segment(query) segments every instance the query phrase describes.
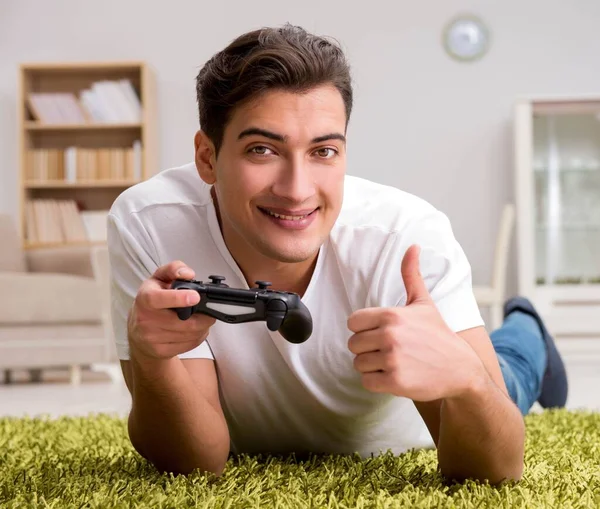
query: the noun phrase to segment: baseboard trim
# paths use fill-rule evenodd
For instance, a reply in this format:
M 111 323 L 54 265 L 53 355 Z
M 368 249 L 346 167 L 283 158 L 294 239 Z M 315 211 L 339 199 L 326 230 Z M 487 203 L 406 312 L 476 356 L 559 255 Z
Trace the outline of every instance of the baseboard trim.
M 102 372 L 109 376 L 112 382 L 116 384 L 125 384 L 125 383 L 121 368 L 119 363 L 95 363 L 90 365 L 90 370 L 97 372 Z

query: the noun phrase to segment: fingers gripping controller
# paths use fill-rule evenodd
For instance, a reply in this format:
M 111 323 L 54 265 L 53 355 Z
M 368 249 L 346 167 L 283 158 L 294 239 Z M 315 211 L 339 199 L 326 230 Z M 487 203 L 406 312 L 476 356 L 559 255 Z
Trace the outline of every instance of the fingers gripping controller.
M 272 284 L 267 281 L 256 281 L 257 287 L 249 289 L 234 289 L 225 284 L 223 276 L 211 275 L 208 282 L 178 279 L 172 282 L 171 288 L 193 290 L 197 291 L 200 297 L 200 302 L 194 306 L 184 307 L 175 309 L 180 320 L 187 320 L 195 313 L 202 313 L 228 323 L 241 323 L 255 321 L 265 321 L 268 329 L 272 331 L 278 331 L 288 341 L 292 343 L 302 343 L 308 339 L 312 333 L 312 318 L 308 309 L 297 294 L 289 292 L 284 292 L 267 289 Z

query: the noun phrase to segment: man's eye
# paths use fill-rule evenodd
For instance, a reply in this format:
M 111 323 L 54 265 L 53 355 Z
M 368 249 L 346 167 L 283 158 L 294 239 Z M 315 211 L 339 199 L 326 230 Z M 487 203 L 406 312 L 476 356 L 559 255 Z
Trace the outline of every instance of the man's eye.
M 250 152 L 255 154 L 258 155 L 266 155 L 270 152 L 272 152 L 268 147 L 264 146 L 256 146 L 252 148 L 251 147 Z
M 325 148 L 317 149 L 316 154 L 320 157 L 326 159 L 333 157 L 338 153 L 335 149 L 328 147 L 323 147 Z

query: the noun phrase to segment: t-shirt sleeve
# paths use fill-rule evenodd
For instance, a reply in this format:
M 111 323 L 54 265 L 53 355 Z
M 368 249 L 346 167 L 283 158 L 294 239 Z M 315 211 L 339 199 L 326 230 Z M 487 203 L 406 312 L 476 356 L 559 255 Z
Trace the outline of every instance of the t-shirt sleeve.
M 431 296 L 443 318 L 451 329 L 456 332 L 485 325 L 473 293 L 471 267 L 466 255 L 454 235 L 450 222 L 445 214 L 434 209 L 413 220 L 402 231 L 391 234 L 384 255 L 383 270 L 379 276 L 379 297 L 384 306 L 404 306 L 406 302 L 406 292 L 401 273 L 401 264 L 405 253 L 412 244 L 417 244 L 421 247 L 420 260 L 420 271 Z
M 159 265 L 158 257 L 151 238 L 145 230 L 137 214 L 128 214 L 126 222 L 113 212 L 108 215 L 107 224 L 107 240 L 110 264 L 111 310 L 111 317 L 114 337 L 118 358 L 122 360 L 129 360 L 129 350 L 127 334 L 127 322 L 129 313 L 141 284 L 155 272 Z M 182 358 L 214 358 L 206 340 L 205 341 L 196 348 L 178 356 Z

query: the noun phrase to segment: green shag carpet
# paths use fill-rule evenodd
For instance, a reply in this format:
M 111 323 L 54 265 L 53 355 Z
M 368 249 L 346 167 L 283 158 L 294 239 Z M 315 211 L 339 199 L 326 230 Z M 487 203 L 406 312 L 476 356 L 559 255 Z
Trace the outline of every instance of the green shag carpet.
M 445 482 L 438 471 L 435 450 L 414 450 L 398 456 L 390 454 L 364 460 L 354 456 L 313 456 L 305 461 L 288 458 L 248 456 L 230 460 L 222 478 L 195 473 L 187 477 L 160 474 L 134 451 L 128 439 L 125 419 L 107 415 L 53 420 L 46 418 L 0 418 L 0 508 L 23 508 L 140 507 L 182 508 L 195 507 L 220 508 L 241 507 L 282 508 L 385 508 L 408 507 L 448 508 L 479 507 L 508 508 L 600 508 L 600 413 L 581 411 L 552 410 L 526 416 L 527 432 L 525 470 L 523 480 L 495 486 L 470 480 L 460 483 Z

